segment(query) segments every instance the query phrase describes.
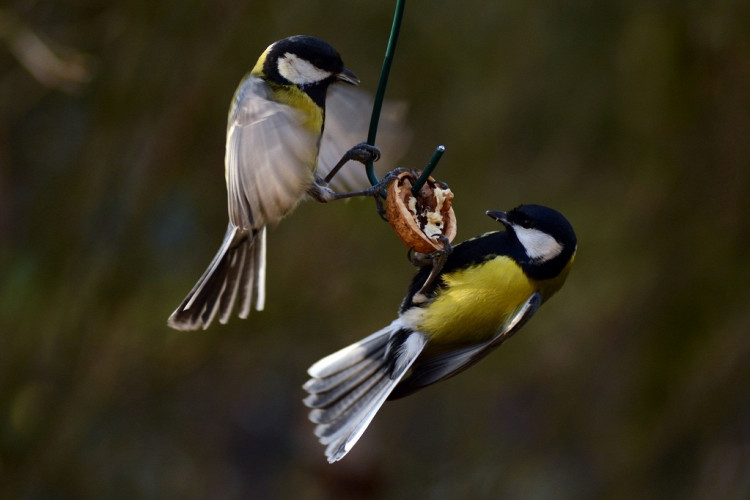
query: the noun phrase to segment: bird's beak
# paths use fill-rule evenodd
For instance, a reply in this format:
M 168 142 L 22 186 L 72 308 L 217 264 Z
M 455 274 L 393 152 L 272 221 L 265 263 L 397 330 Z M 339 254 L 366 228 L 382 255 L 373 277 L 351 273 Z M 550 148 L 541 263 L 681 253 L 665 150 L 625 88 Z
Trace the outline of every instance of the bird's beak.
M 507 217 L 507 213 L 502 211 L 486 211 L 486 215 L 497 221 L 502 223 L 505 226 L 509 228 L 510 227 L 510 223 Z
M 339 79 L 344 82 L 355 86 L 359 84 L 360 80 L 353 72 L 346 68 L 343 68 L 343 70 L 335 76 Z

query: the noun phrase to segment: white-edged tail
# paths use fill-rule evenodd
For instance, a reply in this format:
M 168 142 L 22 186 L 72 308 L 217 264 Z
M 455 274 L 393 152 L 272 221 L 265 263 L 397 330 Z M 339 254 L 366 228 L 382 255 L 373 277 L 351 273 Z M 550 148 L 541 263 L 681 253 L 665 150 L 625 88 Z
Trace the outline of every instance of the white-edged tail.
M 404 327 L 400 320 L 396 320 L 390 325 L 359 341 L 316 362 L 307 370 L 311 378 L 302 386 L 309 394 L 303 402 L 310 408 L 309 418 L 316 426 L 315 433 L 321 443 L 327 446 L 326 453 L 329 462 L 335 462 L 347 454 L 360 438 L 380 408 L 426 346 L 426 339 L 423 334 Z
M 227 323 L 237 304 L 237 315 L 241 318 L 247 318 L 253 306 L 258 312 L 264 308 L 265 296 L 266 238 L 266 227 L 250 231 L 243 231 L 230 223 L 221 246 L 208 267 L 191 291 L 168 319 L 168 326 L 178 330 L 188 330 L 207 329 L 217 315 L 221 324 Z

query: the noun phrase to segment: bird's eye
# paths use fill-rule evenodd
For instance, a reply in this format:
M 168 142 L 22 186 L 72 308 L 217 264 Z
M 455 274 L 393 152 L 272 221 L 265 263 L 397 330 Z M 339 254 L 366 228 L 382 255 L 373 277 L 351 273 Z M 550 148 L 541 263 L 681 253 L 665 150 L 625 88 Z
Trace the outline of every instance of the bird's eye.
M 533 224 L 533 223 L 531 220 L 531 219 L 525 217 L 521 219 L 519 223 L 522 227 L 527 228 L 527 229 L 532 228 Z

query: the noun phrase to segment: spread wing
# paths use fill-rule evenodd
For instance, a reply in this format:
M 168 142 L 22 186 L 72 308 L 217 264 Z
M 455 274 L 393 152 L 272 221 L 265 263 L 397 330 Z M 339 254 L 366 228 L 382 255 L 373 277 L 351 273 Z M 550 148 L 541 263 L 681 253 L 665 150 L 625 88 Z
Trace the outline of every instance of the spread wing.
M 238 227 L 257 229 L 266 225 L 273 225 L 293 210 L 313 180 L 319 137 L 314 131 L 303 125 L 304 117 L 303 113 L 289 106 L 273 101 L 267 86 L 259 77 L 247 77 L 237 91 L 228 122 L 225 165 L 230 223 Z
M 500 331 L 491 340 L 473 346 L 424 359 L 419 359 L 413 364 L 411 373 L 406 377 L 402 381 L 391 394 L 390 399 L 396 399 L 412 393 L 426 386 L 458 374 L 484 357 L 515 333 L 532 317 L 541 304 L 542 300 L 541 294 L 537 292 L 532 295 Z
M 337 83 L 328 88 L 326 100 L 326 117 L 318 164 L 318 175 L 325 177 L 347 151 L 357 144 L 366 141 L 373 107 L 373 98 L 366 92 L 344 83 Z M 383 104 L 379 122 L 376 144 L 381 150 L 382 156 L 375 166 L 379 179 L 383 173 L 396 167 L 399 160 L 406 154 L 411 138 L 411 131 L 404 125 L 407 109 L 406 103 L 387 101 Z M 340 192 L 363 189 L 369 186 L 364 166 L 356 162 L 349 162 L 336 175 L 330 184 L 335 191 Z

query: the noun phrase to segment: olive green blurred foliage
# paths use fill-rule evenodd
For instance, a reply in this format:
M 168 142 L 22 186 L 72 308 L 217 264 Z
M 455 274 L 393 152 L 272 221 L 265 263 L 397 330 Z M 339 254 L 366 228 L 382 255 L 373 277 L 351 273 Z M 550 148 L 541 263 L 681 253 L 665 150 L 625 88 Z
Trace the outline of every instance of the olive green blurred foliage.
M 219 245 L 226 221 L 223 155 L 226 110 L 236 84 L 269 42 L 295 33 L 315 34 L 335 45 L 369 90 L 375 89 L 395 5 L 382 1 L 77 1 L 11 0 L 0 8 L 0 496 L 13 498 L 746 498 L 750 495 L 750 201 L 750 6 L 730 0 L 675 2 L 409 1 L 387 96 L 409 101 L 414 143 L 402 165 L 419 169 L 439 143 L 448 149 L 434 174 L 453 188 L 461 240 L 498 227 L 482 213 L 528 202 L 545 203 L 566 213 L 579 234 L 579 254 L 568 284 L 518 336 L 480 364 L 456 378 L 384 407 L 354 451 L 337 465 L 327 465 L 300 400 L 308 364 L 390 322 L 413 271 L 401 245 L 367 199 L 326 205 L 307 203 L 270 234 L 268 310 L 205 332 L 177 333 L 166 328 L 166 318 L 194 283 Z

